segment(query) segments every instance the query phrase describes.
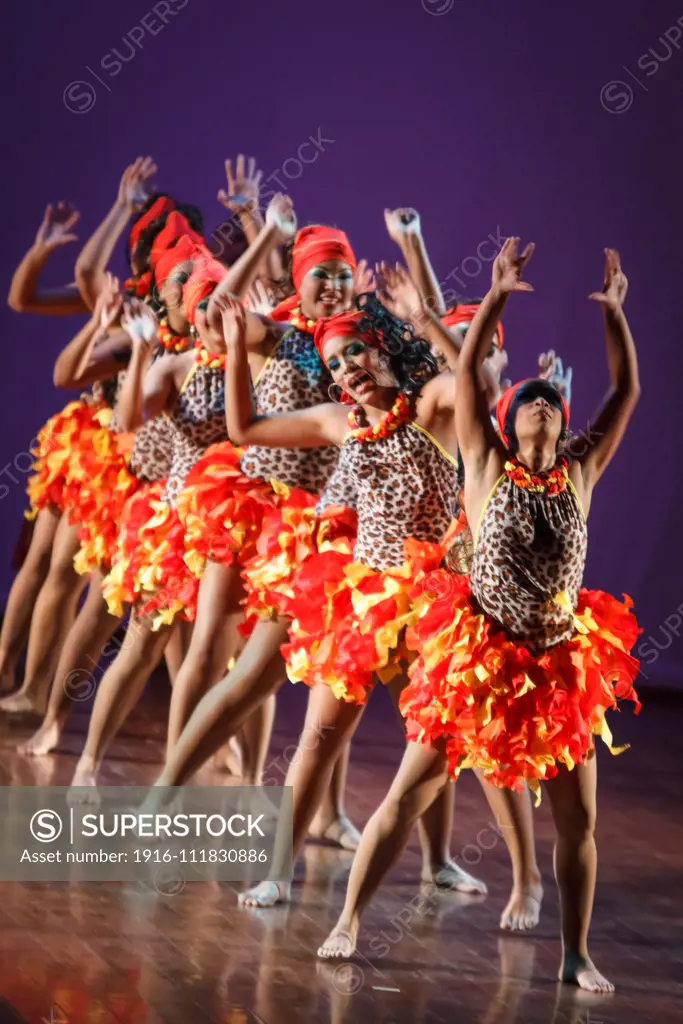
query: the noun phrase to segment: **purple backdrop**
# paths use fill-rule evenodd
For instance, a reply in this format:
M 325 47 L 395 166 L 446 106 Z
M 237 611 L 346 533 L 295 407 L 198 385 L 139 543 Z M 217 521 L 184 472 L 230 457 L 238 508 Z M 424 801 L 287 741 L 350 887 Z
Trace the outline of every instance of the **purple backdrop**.
M 256 156 L 267 177 L 277 175 L 295 200 L 301 223 L 326 220 L 348 230 L 358 254 L 373 260 L 396 255 L 383 230 L 383 207 L 414 204 L 422 215 L 424 232 L 439 279 L 470 295 L 484 293 L 490 276 L 490 236 L 517 234 L 538 244 L 528 275 L 537 293 L 513 299 L 505 322 L 513 376 L 528 375 L 541 348 L 553 347 L 574 366 L 573 423 L 584 426 L 607 386 L 600 313 L 584 297 L 601 283 L 603 246 L 618 246 L 631 284 L 628 311 L 640 349 L 643 399 L 624 443 L 593 505 L 586 584 L 633 595 L 645 633 L 641 651 L 648 680 L 682 683 L 680 624 L 683 610 L 679 524 L 681 488 L 670 439 L 680 427 L 680 320 L 675 310 L 680 249 L 673 227 L 680 214 L 683 2 L 644 5 L 633 0 L 580 0 L 569 7 L 535 0 L 518 3 L 465 0 L 348 0 L 340 4 L 170 0 L 156 4 L 133 0 L 103 6 L 82 0 L 23 0 L 4 15 L 5 59 L 1 67 L 8 174 L 1 279 L 7 287 L 13 268 L 31 242 L 46 202 L 69 198 L 83 211 L 78 235 L 84 240 L 112 203 L 123 167 L 138 155 L 151 153 L 160 167 L 159 186 L 204 208 L 209 227 L 223 219 L 214 195 L 223 182 L 222 160 L 241 151 Z M 0 591 L 6 593 L 11 581 L 10 559 L 23 512 L 27 441 L 68 396 L 51 387 L 52 360 L 80 323 L 77 318 L 52 319 L 16 315 L 2 309 L 5 352 L 1 466 L 19 464 L 3 474 Z M 70 280 L 76 246 L 58 254 L 45 280 L 52 285 Z

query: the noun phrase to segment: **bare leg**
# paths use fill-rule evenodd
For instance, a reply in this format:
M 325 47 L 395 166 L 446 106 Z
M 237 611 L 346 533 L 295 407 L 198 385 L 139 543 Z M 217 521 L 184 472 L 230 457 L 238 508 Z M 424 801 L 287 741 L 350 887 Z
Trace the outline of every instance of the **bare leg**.
M 364 705 L 350 704 L 337 700 L 329 687 L 319 683 L 311 689 L 305 722 L 296 753 L 291 760 L 284 785 L 293 788 L 293 813 L 292 846 L 294 859 L 300 851 L 313 818 L 329 786 L 333 770 L 343 747 L 348 744 L 364 710 Z M 289 885 L 266 881 L 240 895 L 240 903 L 245 906 L 266 907 L 290 899 Z
M 73 559 L 78 550 L 77 527 L 70 526 L 66 514 L 61 519 L 55 535 L 49 572 L 37 599 L 32 615 L 28 647 L 25 678 L 21 688 L 18 692 L 0 701 L 0 710 L 11 712 L 23 712 L 32 711 L 44 715 L 46 708 L 49 689 L 64 641 L 75 618 L 79 597 L 87 581 L 87 577 L 79 576 L 73 565 Z
M 349 957 L 355 951 L 360 916 L 386 874 L 400 856 L 418 819 L 431 805 L 446 785 L 448 777 L 447 762 L 444 748 L 410 742 L 407 747 L 401 764 L 387 795 L 366 826 L 351 870 L 344 907 L 336 926 L 317 954 L 322 958 Z
M 333 768 L 330 784 L 309 829 L 309 837 L 331 843 L 347 850 L 356 850 L 360 841 L 360 833 L 346 815 L 344 801 L 351 746 L 348 742 L 342 749 Z
M 46 715 L 40 728 L 28 741 L 19 748 L 20 753 L 35 756 L 45 755 L 57 746 L 73 702 L 89 699 L 94 693 L 97 685 L 95 673 L 101 657 L 107 654 L 107 645 L 122 620 L 109 614 L 101 590 L 103 576 L 98 571 L 92 575 L 86 599 L 65 641 L 56 671 Z
M 450 779 L 418 821 L 418 829 L 422 853 L 422 881 L 434 884 L 437 888 L 471 894 L 487 894 L 487 888 L 484 882 L 476 878 L 459 866 L 451 856 L 450 845 L 453 823 L 455 796 L 455 782 Z M 389 689 L 401 727 L 405 731 L 404 722 L 398 707 L 400 695 L 407 682 L 407 677 L 403 675 L 395 678 L 389 685 Z
M 180 620 L 174 624 L 164 655 L 170 685 L 173 687 L 189 648 L 193 624 Z
M 40 510 L 36 519 L 30 545 L 24 561 L 15 578 L 7 600 L 0 637 L 0 692 L 13 689 L 17 663 L 28 639 L 31 615 L 39 593 L 48 575 L 53 544 L 60 518 L 59 510 L 50 507 Z
M 513 888 L 508 902 L 501 916 L 500 927 L 505 930 L 522 931 L 532 929 L 538 924 L 543 893 L 541 877 L 536 858 L 533 823 L 533 813 L 530 795 L 527 787 L 521 792 L 498 788 L 488 784 L 482 774 L 476 773 L 510 855 L 513 872 Z
M 576 766 L 571 772 L 562 765 L 557 776 L 545 785 L 550 801 L 557 834 L 554 856 L 555 875 L 560 895 L 562 930 L 563 960 L 559 975 L 561 981 L 573 983 L 590 992 L 612 992 L 615 987 L 595 969 L 588 952 L 588 937 L 594 897 L 597 869 L 597 854 L 595 840 L 597 764 L 594 754 L 587 763 Z
M 173 750 L 190 716 L 208 689 L 224 676 L 229 661 L 236 653 L 239 641 L 234 625 L 241 617 L 240 600 L 243 594 L 239 566 L 228 566 L 208 561 L 200 584 L 196 619 L 188 652 L 176 679 L 172 693 L 167 742 L 167 756 Z M 232 616 L 233 628 L 229 628 Z
M 276 707 L 276 698 L 274 692 L 259 704 L 259 705 L 246 721 L 238 733 L 242 750 L 243 766 L 241 777 L 245 785 L 262 785 L 264 768 L 270 742 Z M 282 671 L 282 681 L 285 677 L 283 666 Z
M 168 755 L 164 769 L 155 785 L 159 787 L 180 786 L 213 755 L 230 736 L 234 735 L 257 707 L 281 685 L 285 676 L 280 647 L 286 641 L 288 634 L 286 622 L 263 621 L 258 623 L 232 671 L 202 698 L 191 716 L 178 741 Z
M 151 674 L 161 660 L 171 630 L 168 626 L 154 633 L 151 616 L 141 619 L 133 615 L 130 620 L 124 642 L 117 656 L 103 676 L 98 689 L 85 746 L 72 781 L 72 787 L 95 787 L 97 774 L 107 748 L 138 701 Z M 82 796 L 75 793 L 73 799 L 78 799 Z

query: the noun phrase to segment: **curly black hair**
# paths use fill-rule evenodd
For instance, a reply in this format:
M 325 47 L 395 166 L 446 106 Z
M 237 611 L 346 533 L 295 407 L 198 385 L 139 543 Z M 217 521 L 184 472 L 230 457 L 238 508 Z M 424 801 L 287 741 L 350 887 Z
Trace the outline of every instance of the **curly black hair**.
M 388 355 L 391 368 L 401 389 L 414 394 L 418 393 L 427 381 L 438 375 L 439 368 L 431 346 L 427 340 L 415 336 L 413 325 L 399 319 L 384 306 L 374 293 L 364 293 L 356 297 L 357 308 L 366 315 L 359 322 L 359 330 L 364 331 L 370 330 L 379 342 L 381 347 Z

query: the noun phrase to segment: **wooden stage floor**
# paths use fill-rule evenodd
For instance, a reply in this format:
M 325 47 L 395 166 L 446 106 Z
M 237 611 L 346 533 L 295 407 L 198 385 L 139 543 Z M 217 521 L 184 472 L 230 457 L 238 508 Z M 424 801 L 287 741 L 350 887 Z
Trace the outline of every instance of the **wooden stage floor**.
M 192 1024 L 203 1021 L 230 1024 L 452 1024 L 644 1024 L 683 1021 L 683 706 L 670 697 L 648 697 L 638 720 L 628 710 L 613 723 L 616 742 L 632 741 L 632 749 L 617 759 L 600 749 L 599 847 L 601 858 L 592 940 L 595 963 L 618 985 L 615 997 L 587 997 L 555 981 L 559 952 L 557 899 L 552 879 L 550 814 L 545 803 L 536 814 L 537 842 L 547 892 L 540 925 L 531 937 L 505 937 L 496 927 L 510 882 L 504 844 L 490 828 L 486 804 L 475 780 L 468 774 L 459 785 L 452 853 L 489 884 L 489 897 L 439 896 L 430 914 L 401 915 L 417 892 L 420 862 L 416 840 L 380 892 L 362 927 L 359 959 L 351 965 L 320 965 L 314 954 L 341 907 L 351 854 L 309 844 L 299 866 L 292 907 L 256 912 L 239 909 L 231 887 L 190 886 L 177 896 L 162 896 L 136 885 L 3 884 L 0 888 L 0 1022 Z M 347 802 L 350 817 L 361 827 L 382 796 L 401 757 L 402 738 L 385 694 L 375 693 L 354 741 Z M 112 751 L 103 780 L 104 784 L 146 784 L 155 777 L 161 758 L 166 689 L 154 685 Z M 29 732 L 28 722 L 0 723 L 0 781 L 2 785 L 68 785 L 86 725 L 85 709 L 79 708 L 60 754 L 34 762 L 13 755 L 14 743 Z M 288 686 L 279 698 L 276 732 L 269 761 L 279 764 L 303 719 L 305 691 Z M 205 772 L 203 782 L 220 780 Z

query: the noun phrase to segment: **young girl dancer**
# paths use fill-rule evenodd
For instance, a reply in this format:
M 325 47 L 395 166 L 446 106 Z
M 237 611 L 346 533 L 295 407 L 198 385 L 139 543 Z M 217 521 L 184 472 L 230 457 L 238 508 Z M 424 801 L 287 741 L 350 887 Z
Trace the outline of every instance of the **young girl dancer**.
M 534 246 L 518 256 L 518 239 L 508 239 L 493 266 L 493 285 L 470 326 L 457 369 L 456 427 L 465 470 L 465 506 L 468 520 L 478 525 L 470 580 L 440 569 L 419 579 L 413 595 L 420 613 L 408 642 L 420 653 L 400 702 L 411 741 L 388 795 L 366 827 L 349 880 L 346 902 L 337 926 L 319 951 L 321 957 L 349 957 L 355 949 L 360 916 L 388 869 L 400 855 L 416 817 L 452 775 L 473 766 L 497 787 L 519 787 L 525 779 L 535 788 L 545 781 L 557 830 L 555 869 L 561 898 L 563 955 L 560 979 L 598 993 L 614 988 L 594 967 L 586 947 L 597 871 L 594 834 L 596 770 L 592 734 L 612 743 L 604 712 L 622 697 L 638 702 L 632 686 L 639 664 L 629 654 L 638 632 L 630 607 L 601 592 L 580 590 L 586 550 L 586 525 L 593 490 L 620 443 L 639 395 L 637 355 L 623 310 L 627 284 L 616 252 L 607 249 L 605 290 L 590 297 L 603 304 L 611 390 L 589 436 L 596 439 L 577 457 L 559 447 L 568 427 L 569 409 L 554 386 L 540 380 L 521 382 L 499 399 L 497 414 L 500 436 L 495 432 L 477 386 L 478 371 L 510 293 L 532 290 L 520 277 Z

